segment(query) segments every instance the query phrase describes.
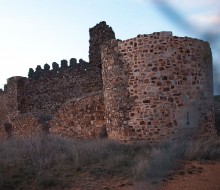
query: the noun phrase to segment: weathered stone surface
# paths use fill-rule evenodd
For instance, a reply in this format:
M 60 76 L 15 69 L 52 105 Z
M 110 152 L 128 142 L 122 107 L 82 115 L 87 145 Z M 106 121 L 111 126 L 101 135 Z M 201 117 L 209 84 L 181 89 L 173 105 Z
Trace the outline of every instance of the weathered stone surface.
M 100 72 L 99 68 L 82 65 L 78 64 L 78 68 L 71 69 L 67 68 L 64 68 L 55 73 L 52 69 L 48 75 L 43 75 L 38 79 L 27 79 L 20 88 L 23 88 L 21 98 L 22 96 L 22 103 L 19 109 L 23 112 L 32 112 L 43 111 L 47 113 L 56 113 L 60 106 L 68 100 L 73 98 L 77 98 L 89 93 L 101 90 L 102 88 L 102 81 Z
M 208 43 L 203 41 L 185 37 L 185 38 L 172 36 L 171 32 L 160 32 L 147 35 L 138 35 L 138 37 L 119 42 L 115 40 L 106 43 L 102 49 L 102 57 L 103 67 L 102 74 L 104 87 L 105 106 L 107 122 L 107 129 L 113 138 L 125 141 L 134 140 L 141 140 L 156 141 L 165 138 L 169 138 L 176 135 L 180 135 L 188 134 L 189 131 L 198 131 L 195 133 L 200 133 L 208 135 L 215 133 L 214 124 L 212 96 L 213 98 L 212 71 L 212 59 L 211 50 Z
M 213 90 L 212 77 L 212 59 L 211 50 L 208 43 L 203 41 L 186 37 L 173 37 L 171 32 L 158 32 L 147 35 L 139 35 L 135 38 L 122 41 L 115 40 L 115 35 L 112 29 L 104 21 L 90 29 L 89 63 L 81 59 L 77 62 L 75 58 L 71 59 L 69 64 L 66 60 L 61 60 L 61 66 L 54 62 L 51 67 L 46 63 L 43 69 L 39 66 L 35 70 L 29 69 L 29 78 L 23 77 L 15 77 L 9 78 L 4 90 L 0 90 L 0 139 L 5 139 L 9 136 L 27 136 L 42 133 L 53 133 L 75 138 L 101 138 L 106 137 L 123 141 L 139 141 L 143 140 L 151 142 L 169 138 L 182 138 L 196 134 L 207 136 L 215 134 L 212 94 Z M 11 134 L 3 127 L 7 122 L 12 124 Z
M 90 42 L 89 51 L 89 59 L 91 64 L 100 68 L 101 68 L 101 47 L 103 44 L 103 43 L 112 39 L 115 39 L 115 34 L 111 27 L 108 26 L 104 20 L 103 22 L 101 22 L 92 28 L 89 29 L 90 39 L 89 44 Z
M 127 64 L 124 60 L 118 49 L 118 41 L 114 40 L 110 40 L 102 49 L 102 69 L 104 97 L 105 110 L 106 122 L 107 131 L 109 138 L 116 139 L 123 139 L 126 134 L 124 132 L 130 133 L 134 133 L 134 131 L 129 131 L 128 124 L 127 125 L 129 104 L 133 102 L 129 97 L 129 92 L 127 88 L 128 84 L 128 68 Z
M 0 134 L 1 140 L 5 140 L 10 137 L 29 137 L 43 134 L 47 134 L 49 130 L 50 124 L 46 121 L 42 121 L 42 116 L 46 117 L 45 116 L 47 115 L 40 113 L 24 113 L 26 114 L 13 115 L 10 119 L 10 124 L 9 122 L 5 122 L 4 125 L 4 129 L 0 130 Z M 44 127 L 47 126 L 47 128 Z
M 38 113 L 27 113 L 25 114 L 21 114 L 17 116 L 13 119 L 13 125 L 12 136 L 28 137 L 33 136 L 39 135 L 41 134 L 45 134 L 46 130 L 45 132 L 44 126 L 40 120 L 40 114 Z
M 70 137 L 87 139 L 90 138 L 97 138 L 106 136 L 104 135 L 105 128 L 104 111 L 103 92 L 102 91 L 89 94 L 80 98 L 75 98 L 68 101 L 59 109 L 57 114 L 54 119 L 51 123 L 50 133 L 57 134 Z

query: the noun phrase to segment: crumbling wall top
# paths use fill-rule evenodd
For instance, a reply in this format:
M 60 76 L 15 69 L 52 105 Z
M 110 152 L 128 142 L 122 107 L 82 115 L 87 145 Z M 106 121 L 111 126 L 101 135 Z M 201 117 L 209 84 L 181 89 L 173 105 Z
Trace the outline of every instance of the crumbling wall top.
M 102 21 L 92 28 L 89 29 L 90 38 L 89 57 L 89 62 L 93 65 L 98 67 L 101 68 L 101 46 L 107 41 L 113 39 L 115 39 L 115 34 L 111 27 L 108 25 L 107 25 L 105 21 Z

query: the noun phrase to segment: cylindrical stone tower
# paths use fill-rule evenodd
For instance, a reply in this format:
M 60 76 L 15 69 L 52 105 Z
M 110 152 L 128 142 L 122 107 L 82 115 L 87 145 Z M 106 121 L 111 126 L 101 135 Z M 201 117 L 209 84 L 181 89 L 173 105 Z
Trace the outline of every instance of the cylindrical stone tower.
M 104 89 L 104 98 L 108 136 L 114 139 L 118 139 L 123 141 L 140 140 L 156 141 L 168 138 L 175 138 L 178 136 L 183 136 L 190 133 L 201 133 L 206 135 L 215 134 L 213 110 L 212 56 L 210 47 L 208 43 L 200 40 L 186 37 L 173 37 L 171 32 L 159 32 L 148 35 L 139 35 L 135 38 L 123 41 L 119 41 L 113 40 L 105 44 L 102 49 L 102 69 Z

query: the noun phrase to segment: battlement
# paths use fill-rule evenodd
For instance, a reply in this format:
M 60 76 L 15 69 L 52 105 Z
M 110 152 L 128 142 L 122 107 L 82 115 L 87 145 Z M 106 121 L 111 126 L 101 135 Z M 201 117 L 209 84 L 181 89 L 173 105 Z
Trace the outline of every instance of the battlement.
M 73 71 L 73 70 L 77 72 L 87 71 L 87 70 L 91 69 L 91 67 L 92 65 L 82 59 L 79 59 L 78 63 L 76 58 L 71 58 L 69 62 L 69 64 L 67 60 L 61 60 L 60 66 L 58 63 L 54 62 L 52 64 L 52 70 L 50 65 L 46 63 L 42 69 L 40 65 L 37 65 L 36 69 L 35 70 L 32 68 L 29 69 L 28 78 L 33 79 L 38 79 L 42 76 L 49 75 L 53 75 L 61 73 L 71 71 L 69 70 Z

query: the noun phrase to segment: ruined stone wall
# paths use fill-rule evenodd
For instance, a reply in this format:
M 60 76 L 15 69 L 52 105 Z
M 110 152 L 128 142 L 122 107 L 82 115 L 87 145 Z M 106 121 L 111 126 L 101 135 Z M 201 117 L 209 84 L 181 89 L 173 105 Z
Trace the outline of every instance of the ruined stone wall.
M 7 80 L 7 83 L 4 88 L 4 92 L 2 89 L 0 92 L 0 139 L 4 139 L 7 135 L 4 128 L 4 123 L 8 122 L 12 122 L 10 120 L 16 115 L 18 114 L 18 85 L 17 87 L 18 82 L 24 77 L 12 77 Z
M 97 24 L 97 25 L 92 28 L 89 29 L 90 38 L 89 43 L 90 43 L 89 50 L 89 60 L 92 65 L 101 68 L 101 47 L 104 43 L 105 42 L 115 38 L 115 34 L 111 27 L 109 27 L 104 21 Z
M 111 27 L 109 27 L 104 21 L 99 23 L 95 26 L 89 30 L 90 37 L 89 58 L 89 63 L 88 63 L 80 59 L 78 64 L 76 63 L 76 59 L 71 59 L 69 66 L 66 60 L 62 60 L 60 68 L 57 63 L 53 63 L 53 67 L 52 71 L 47 63 L 42 70 L 41 66 L 37 66 L 36 71 L 30 68 L 29 75 L 29 79 L 20 81 L 19 85 L 18 98 L 18 107 L 21 113 L 34 112 L 41 112 L 50 113 L 54 114 L 61 106 L 63 104 L 70 99 L 74 98 L 78 98 L 85 95 L 90 93 L 95 92 L 102 90 L 101 63 L 101 45 L 105 42 L 111 39 L 115 39 L 115 35 Z
M 4 106 L 8 113 L 16 113 L 18 109 L 18 85 L 19 81 L 26 77 L 22 77 L 16 76 L 18 77 L 12 77 L 7 80 L 7 84 L 5 86 L 4 91 L 1 92 L 2 98 L 3 96 L 5 100 L 0 103 L 2 103 L 6 105 Z
M 36 74 L 32 77 L 30 77 L 26 80 L 22 81 L 20 85 L 22 89 L 19 95 L 21 104 L 19 104 L 19 109 L 22 113 L 31 112 L 41 112 L 55 114 L 61 106 L 63 104 L 70 99 L 74 98 L 78 98 L 89 93 L 98 91 L 102 90 L 102 80 L 101 76 L 100 69 L 96 67 L 92 67 L 91 64 L 84 62 L 83 64 L 79 63 L 80 64 L 71 65 L 64 68 L 60 68 L 49 70 L 41 70 L 40 74 Z
M 214 105 L 215 115 L 215 119 L 216 129 L 219 136 L 220 134 L 220 96 L 218 95 L 219 96 L 215 96 L 214 101 Z
M 5 92 L 3 91 L 1 91 L 0 94 L 0 124 L 4 123 L 5 116 L 6 116 L 8 111 L 7 106 L 7 97 Z
M 89 63 L 82 60 L 71 59 L 69 65 L 66 60 L 61 60 L 61 66 L 54 62 L 51 70 L 49 65 L 45 64 L 44 68 L 37 66 L 36 70 L 30 69 L 27 77 L 13 77 L 9 79 L 4 91 L 0 91 L 0 139 L 7 138 L 7 133 L 2 125 L 10 119 L 13 125 L 12 136 L 27 136 L 41 133 L 45 131 L 70 137 L 79 138 L 92 138 L 109 136 L 109 138 L 124 141 L 137 141 L 146 140 L 150 142 L 168 138 L 175 138 L 180 136 L 196 134 L 208 136 L 215 133 L 213 108 L 212 59 L 211 50 L 208 43 L 197 39 L 177 37 L 173 36 L 171 32 L 162 32 L 145 35 L 139 35 L 135 38 L 123 41 L 115 40 L 115 35 L 112 29 L 105 22 L 101 22 L 94 27 L 90 29 Z M 42 124 L 39 119 L 47 115 L 52 117 L 49 130 L 49 123 Z
M 132 133 L 134 133 L 133 129 L 129 127 L 127 122 L 129 118 L 128 111 L 132 102 L 129 96 L 128 85 L 128 64 L 123 60 L 123 56 L 120 53 L 118 49 L 118 41 L 114 40 L 108 42 L 106 46 L 102 50 L 102 63 L 103 61 L 102 69 L 103 83 L 104 93 L 105 115 L 106 123 L 107 127 L 108 137 L 112 139 L 122 139 L 126 136 L 132 136 Z
M 69 65 L 66 60 L 62 60 L 60 67 L 55 61 L 52 65 L 52 69 L 50 69 L 50 65 L 45 64 L 43 69 L 38 65 L 35 70 L 29 68 L 28 78 L 24 77 L 14 77 L 9 80 L 4 91 L 0 91 L 0 127 L 1 125 L 0 134 L 0 138 L 6 136 L 5 130 L 2 126 L 8 121 L 7 118 L 10 115 L 18 118 L 13 120 L 13 134 L 21 136 L 30 133 L 36 129 L 39 130 L 35 127 L 40 123 L 36 122 L 35 114 L 56 115 L 58 111 L 65 103 L 72 99 L 83 97 L 94 92 L 102 91 L 103 86 L 101 74 L 101 57 L 100 46 L 106 41 L 110 39 L 114 39 L 115 35 L 111 27 L 109 27 L 105 22 L 101 22 L 94 27 L 90 29 L 90 45 L 89 52 L 90 64 L 80 59 L 78 64 L 76 59 L 71 59 Z M 97 136 L 99 132 L 97 131 L 99 127 L 91 132 L 86 123 L 85 131 L 92 136 Z M 88 119 L 82 116 L 81 124 L 85 124 L 82 122 L 89 122 Z M 79 112 L 78 115 L 84 113 L 84 109 L 76 108 Z M 93 128 L 97 125 L 100 121 L 91 126 Z M 28 129 L 28 124 L 33 125 Z M 97 99 L 97 105 L 101 104 Z M 104 117 L 103 109 L 101 115 Z M 93 121 L 93 116 L 91 116 L 91 121 Z M 62 124 L 62 116 L 60 121 Z M 25 133 L 25 129 L 27 129 L 27 133 Z M 71 119 L 73 118 L 69 118 L 68 123 Z M 82 132 L 83 135 L 87 133 Z M 70 110 L 75 108 L 69 108 Z
M 21 114 L 16 116 L 12 119 L 13 127 L 11 133 L 12 137 L 28 137 L 40 135 L 44 133 L 45 132 L 42 125 L 39 121 L 39 118 L 37 114 L 29 113 L 25 113 L 27 114 Z
M 106 137 L 106 133 L 104 115 L 104 111 L 103 92 L 102 91 L 98 92 L 95 92 L 79 98 L 75 98 L 70 100 L 63 105 L 55 116 L 51 123 L 50 133 L 55 134 L 61 135 L 69 137 L 80 138 L 86 139 L 102 137 Z
M 195 39 L 185 37 L 185 38 L 172 36 L 171 32 L 161 32 L 148 35 L 139 35 L 138 37 L 118 42 L 113 40 L 105 45 L 102 49 L 103 75 L 104 91 L 104 99 L 107 122 L 107 130 L 109 134 L 113 138 L 126 141 L 133 140 L 141 140 L 156 141 L 162 139 L 184 134 L 187 131 L 194 131 L 199 128 L 197 131 L 202 131 L 206 134 L 214 133 L 214 123 L 212 97 L 213 97 L 212 72 L 212 57 L 210 48 L 208 43 Z M 119 67 L 124 71 L 116 72 Z M 128 106 L 127 112 L 122 109 Z M 123 122 L 123 127 L 117 124 Z M 125 102 L 123 107 L 120 102 Z M 128 90 L 129 96 L 127 94 Z

